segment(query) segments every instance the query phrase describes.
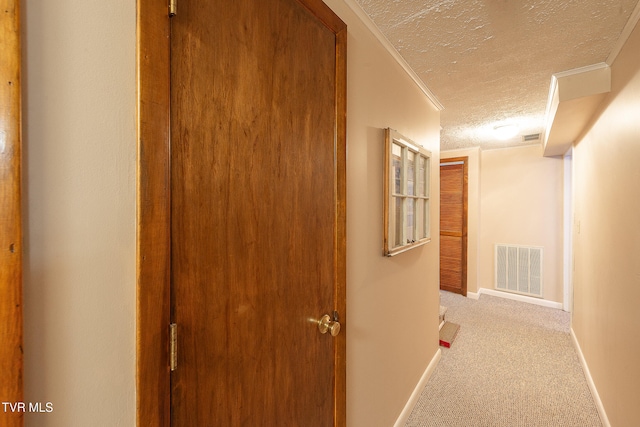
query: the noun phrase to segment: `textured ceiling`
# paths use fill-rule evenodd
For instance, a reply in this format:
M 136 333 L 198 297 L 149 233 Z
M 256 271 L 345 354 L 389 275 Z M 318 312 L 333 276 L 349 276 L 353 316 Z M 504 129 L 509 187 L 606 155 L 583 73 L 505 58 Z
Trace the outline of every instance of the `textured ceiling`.
M 441 116 L 441 150 L 480 146 L 484 149 L 526 144 L 521 140 L 523 135 L 542 133 L 544 129 L 544 117 L 552 74 L 606 61 L 639 0 L 385 0 L 356 0 L 362 8 L 411 67 L 444 106 Z M 520 129 L 518 136 L 506 141 L 497 141 L 492 128 L 506 122 L 516 123 Z

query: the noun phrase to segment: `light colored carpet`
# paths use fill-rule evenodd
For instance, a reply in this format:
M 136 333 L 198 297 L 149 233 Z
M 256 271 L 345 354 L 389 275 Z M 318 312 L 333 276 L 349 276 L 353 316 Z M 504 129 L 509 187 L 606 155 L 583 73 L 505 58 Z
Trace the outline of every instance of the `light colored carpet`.
M 406 427 L 436 426 L 440 427 L 503 426 L 507 427 L 542 426 L 557 427 L 562 426 L 581 427 L 602 426 L 569 333 L 570 315 L 563 311 L 481 294 L 479 301 L 446 292 L 441 292 L 441 305 L 447 306 L 446 320 L 459 324 L 460 330 L 450 349 L 442 347 L 442 357 L 407 422 Z

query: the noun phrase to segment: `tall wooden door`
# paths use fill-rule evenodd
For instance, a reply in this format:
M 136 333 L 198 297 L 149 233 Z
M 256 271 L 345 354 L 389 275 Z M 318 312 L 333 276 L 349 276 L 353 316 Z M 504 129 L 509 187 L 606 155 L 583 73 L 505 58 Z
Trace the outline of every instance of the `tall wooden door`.
M 23 365 L 22 338 L 23 334 L 22 307 L 22 230 L 21 207 L 21 169 L 22 159 L 21 128 L 21 83 L 20 2 L 16 0 L 0 0 L 0 36 L 2 40 L 0 46 L 0 235 L 0 400 L 14 404 L 23 400 L 23 385 L 22 381 Z M 0 413 L 0 426 L 22 426 L 24 413 L 6 409 Z
M 460 294 L 467 296 L 467 215 L 468 157 L 451 159 L 443 159 L 440 166 L 440 192 L 441 196 L 440 213 L 440 289 Z
M 337 32 L 344 31 L 344 24 L 320 1 L 272 0 L 180 0 L 178 13 L 171 20 L 171 318 L 177 325 L 177 367 L 171 375 L 171 418 L 173 426 L 331 426 L 343 416 L 339 380 L 344 374 L 344 335 L 322 334 L 318 325 L 322 315 L 329 314 L 328 324 L 338 334 L 339 322 L 344 322 L 344 135 L 338 135 L 344 127 L 344 85 L 343 50 L 337 49 Z

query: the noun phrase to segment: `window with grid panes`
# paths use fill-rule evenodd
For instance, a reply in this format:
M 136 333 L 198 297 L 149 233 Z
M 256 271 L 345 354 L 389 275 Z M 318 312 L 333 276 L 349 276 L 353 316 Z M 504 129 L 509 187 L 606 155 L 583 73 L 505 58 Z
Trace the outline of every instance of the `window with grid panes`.
M 431 153 L 389 127 L 386 131 L 385 146 L 385 173 L 384 198 L 385 202 L 384 215 L 385 230 L 384 235 L 384 255 L 391 256 L 422 245 L 430 241 L 429 212 L 430 194 L 430 161 Z

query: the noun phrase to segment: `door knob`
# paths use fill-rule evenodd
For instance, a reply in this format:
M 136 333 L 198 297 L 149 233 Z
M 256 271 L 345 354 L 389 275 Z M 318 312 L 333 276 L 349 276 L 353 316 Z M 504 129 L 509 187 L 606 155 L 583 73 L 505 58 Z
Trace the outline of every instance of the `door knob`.
M 318 321 L 318 327 L 321 333 L 324 334 L 328 332 L 334 337 L 339 334 L 341 325 L 338 321 L 331 320 L 331 317 L 326 314 Z

